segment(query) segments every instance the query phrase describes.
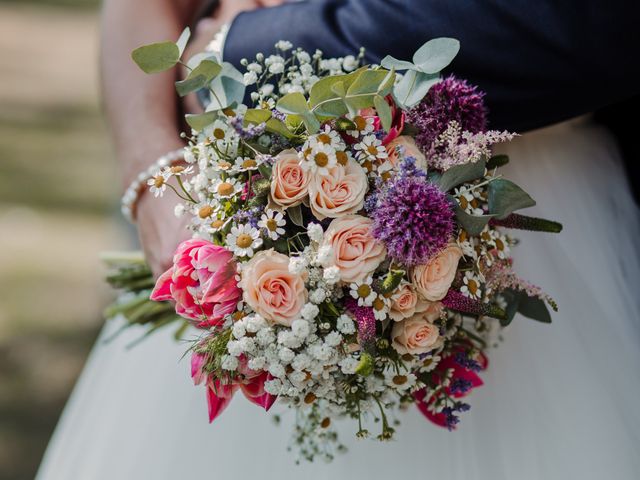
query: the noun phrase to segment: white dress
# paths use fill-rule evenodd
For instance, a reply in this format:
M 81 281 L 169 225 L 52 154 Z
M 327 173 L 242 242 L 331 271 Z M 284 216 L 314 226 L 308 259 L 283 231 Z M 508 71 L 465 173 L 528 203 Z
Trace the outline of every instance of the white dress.
M 339 430 L 350 451 L 330 464 L 321 463 L 294 465 L 294 453 L 286 451 L 293 415 L 285 413 L 280 427 L 273 424 L 271 414 L 285 411 L 276 404 L 268 415 L 239 395 L 213 425 L 208 424 L 204 389 L 191 385 L 188 360 L 179 360 L 186 346 L 174 343 L 168 330 L 127 351 L 124 347 L 141 333 L 130 330 L 108 346 L 98 342 L 66 408 L 42 464 L 37 480 L 248 479 L 351 479 L 426 478 L 450 480 L 635 479 L 640 473 L 640 299 L 640 222 L 614 142 L 606 131 L 583 118 L 525 135 L 504 148 L 513 161 L 504 172 L 538 200 L 538 206 L 527 213 L 557 219 L 566 225 L 562 235 L 516 232 L 522 243 L 515 252 L 517 272 L 550 292 L 561 307 L 551 326 L 518 317 L 504 334 L 505 342 L 490 353 L 490 368 L 484 375 L 485 385 L 468 397 L 473 409 L 464 415 L 459 429 L 453 434 L 432 425 L 414 409 L 402 414 L 396 440 L 388 444 L 353 440 L 355 427 L 347 422 Z M 106 325 L 102 338 L 108 337 L 116 325 Z

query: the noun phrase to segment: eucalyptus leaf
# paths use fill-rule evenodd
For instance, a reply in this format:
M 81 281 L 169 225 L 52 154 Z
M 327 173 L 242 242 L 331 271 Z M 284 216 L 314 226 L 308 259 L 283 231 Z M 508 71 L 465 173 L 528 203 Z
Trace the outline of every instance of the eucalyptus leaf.
M 489 183 L 488 188 L 488 198 L 489 212 L 500 219 L 505 217 L 516 210 L 533 206 L 537 204 L 526 192 L 517 185 L 509 180 L 498 178 Z
M 222 65 L 222 69 L 218 76 L 215 77 L 211 83 L 210 88 L 212 92 L 211 97 L 211 104 L 206 108 L 209 110 L 221 110 L 236 104 L 240 104 L 243 102 L 246 88 L 244 81 L 243 74 L 236 69 L 232 64 L 225 62 Z
M 409 70 L 395 87 L 394 92 L 394 96 L 399 104 L 407 109 L 417 105 L 425 96 L 431 87 L 440 80 L 439 74 L 427 74 L 413 70 Z
M 258 166 L 258 170 L 263 177 L 263 178 L 268 180 L 271 178 L 272 172 L 272 168 L 266 163 L 262 163 Z
M 284 113 L 289 114 L 297 114 L 301 116 L 310 111 L 310 109 L 308 105 L 305 96 L 299 92 L 295 92 L 284 95 L 277 103 L 277 109 Z
M 413 62 L 416 66 L 418 70 L 426 74 L 437 74 L 450 64 L 458 53 L 460 48 L 460 42 L 456 39 L 445 37 L 441 37 L 429 41 L 416 51 L 413 57 Z
M 272 133 L 275 133 L 283 136 L 288 139 L 294 138 L 295 136 L 287 127 L 285 123 L 280 120 L 274 118 L 270 118 L 270 119 L 266 121 L 266 130 Z
M 476 162 L 459 165 L 450 168 L 441 175 L 438 181 L 438 185 L 442 191 L 446 192 L 463 183 L 479 179 L 484 175 L 486 164 L 484 158 Z
M 269 110 L 261 109 L 248 109 L 244 116 L 244 121 L 245 125 L 252 124 L 259 124 L 267 122 L 272 116 L 272 114 Z
M 488 160 L 486 165 L 487 169 L 492 170 L 503 166 L 509 163 L 509 155 L 500 154 L 499 155 L 495 155 L 493 156 Z
M 286 211 L 289 218 L 293 224 L 304 228 L 304 224 L 301 206 L 298 205 L 294 207 L 289 207 Z
M 412 62 L 397 59 L 392 56 L 388 55 L 382 59 L 381 64 L 384 68 L 390 69 L 403 70 L 415 70 L 415 66 Z
M 506 326 L 512 321 L 517 312 L 528 318 L 544 323 L 552 323 L 552 319 L 545 301 L 537 297 L 528 296 L 526 292 L 520 290 L 508 289 L 501 292 L 507 303 L 507 315 L 505 319 L 501 321 L 501 325 Z
M 453 200 L 455 204 L 454 208 L 456 219 L 463 229 L 471 235 L 479 235 L 494 215 L 487 215 L 477 216 L 468 214 L 458 205 L 457 201 Z
M 176 91 L 181 98 L 204 87 L 209 83 L 207 79 L 204 75 L 198 75 L 196 76 L 192 76 L 181 81 L 175 82 Z
M 393 117 L 392 116 L 391 108 L 383 97 L 377 94 L 374 98 L 374 106 L 382 124 L 383 129 L 387 132 L 391 129 Z
M 201 131 L 205 128 L 210 125 L 214 122 L 218 115 L 216 112 L 208 112 L 201 114 L 189 114 L 185 115 L 185 119 L 188 125 L 192 128 L 197 131 Z
M 178 46 L 179 53 L 179 57 L 181 57 L 184 52 L 185 49 L 190 37 L 191 33 L 190 28 L 186 27 L 181 34 L 176 43 L 177 48 Z
M 136 48 L 131 54 L 132 58 L 139 68 L 148 74 L 153 74 L 168 70 L 176 65 L 180 57 L 180 52 L 178 46 L 172 42 L 160 42 Z
M 387 78 L 388 71 L 384 70 L 366 70 L 361 73 L 349 87 L 344 98 L 345 103 L 353 109 L 357 110 L 367 108 L 373 106 L 375 96 L 380 91 L 382 86 Z

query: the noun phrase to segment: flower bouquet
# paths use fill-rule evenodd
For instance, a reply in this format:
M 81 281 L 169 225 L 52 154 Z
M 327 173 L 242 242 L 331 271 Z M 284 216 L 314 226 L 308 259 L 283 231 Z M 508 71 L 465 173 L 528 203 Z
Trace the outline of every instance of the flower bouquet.
M 514 274 L 510 251 L 516 242 L 506 229 L 560 232 L 559 223 L 514 213 L 536 203 L 524 190 L 499 174 L 508 157 L 491 153 L 491 145 L 513 139 L 512 133 L 488 130 L 483 94 L 463 80 L 439 75 L 460 50 L 456 39 L 441 38 L 428 41 L 409 61 L 386 57 L 379 66 L 363 65 L 364 51 L 344 58 L 325 59 L 320 51 L 311 54 L 279 41 L 274 54 L 243 61 L 244 74 L 206 51 L 187 62 L 189 76 L 176 84 L 180 96 L 198 92 L 207 105 L 205 113 L 185 117 L 192 130 L 185 136 L 184 163 L 162 168 L 148 182 L 156 197 L 172 189 L 179 199 L 174 214 L 188 217 L 193 238 L 178 246 L 172 265 L 151 288 L 149 273 L 141 263 L 122 265 L 111 281 L 138 296 L 117 305 L 108 314 L 124 313 L 132 323 L 148 323 L 155 329 L 179 316 L 199 331 L 190 348 L 192 379 L 206 390 L 210 422 L 217 418 L 239 390 L 253 403 L 267 410 L 277 401 L 298 411 L 294 440 L 304 458 L 330 454 L 326 442 L 337 442 L 333 419 L 348 417 L 357 422 L 356 436 L 368 437 L 371 419 L 380 427 L 375 436 L 382 441 L 394 437 L 395 411 L 414 403 L 429 421 L 454 430 L 461 414 L 470 408 L 463 398 L 482 383 L 479 373 L 488 366 L 486 351 L 497 331 L 511 322 L 516 313 L 544 322 L 552 321 L 546 305 L 557 308 L 551 297 Z M 163 42 L 134 50 L 133 59 L 147 73 L 165 70 L 179 63 L 187 32 L 177 43 Z

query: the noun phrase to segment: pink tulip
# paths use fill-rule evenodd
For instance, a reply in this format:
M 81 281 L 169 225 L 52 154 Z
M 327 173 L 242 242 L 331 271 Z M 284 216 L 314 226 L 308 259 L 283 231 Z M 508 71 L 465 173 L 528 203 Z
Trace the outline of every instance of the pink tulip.
M 173 266 L 159 277 L 150 298 L 156 301 L 174 301 L 176 305 L 176 313 L 185 318 L 197 321 L 199 327 L 206 328 L 219 325 L 225 316 L 235 311 L 242 294 L 236 280 L 236 264 L 230 251 L 205 240 L 193 239 L 181 243 L 177 249 L 173 259 Z

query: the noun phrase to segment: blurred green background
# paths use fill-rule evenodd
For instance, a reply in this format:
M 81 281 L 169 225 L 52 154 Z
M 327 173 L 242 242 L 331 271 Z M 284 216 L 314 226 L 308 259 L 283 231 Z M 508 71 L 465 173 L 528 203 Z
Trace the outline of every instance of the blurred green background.
M 0 480 L 32 479 L 61 410 L 102 324 L 101 312 L 112 294 L 102 282 L 103 271 L 98 258 L 100 251 L 124 248 L 124 228 L 117 215 L 118 196 L 120 185 L 101 114 L 98 92 L 97 58 L 98 46 L 98 0 L 2 0 L 0 4 L 0 198 Z

